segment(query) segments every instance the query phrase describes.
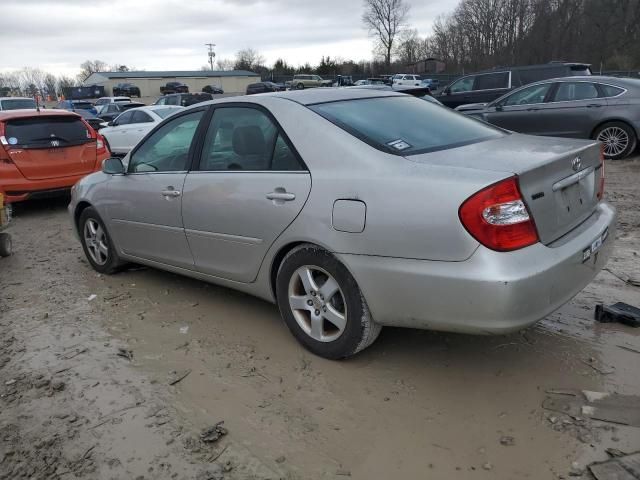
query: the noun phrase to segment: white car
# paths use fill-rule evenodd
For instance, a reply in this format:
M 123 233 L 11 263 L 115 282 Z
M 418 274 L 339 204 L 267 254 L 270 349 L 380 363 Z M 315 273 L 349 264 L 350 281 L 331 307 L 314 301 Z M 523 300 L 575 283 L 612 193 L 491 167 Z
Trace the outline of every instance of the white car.
M 185 108 L 180 106 L 173 106 L 159 105 L 157 106 L 150 106 L 131 109 L 124 112 L 109 123 L 109 126 L 100 130 L 101 135 L 104 137 L 108 147 L 111 152 L 117 154 L 126 154 L 151 130 L 159 123 L 169 116 Z
M 419 75 L 407 74 L 398 74 L 394 76 L 393 85 L 417 86 L 420 86 L 421 82 L 421 79 Z
M 98 111 L 99 107 L 105 105 L 113 103 L 127 103 L 131 102 L 131 98 L 123 96 L 114 96 L 110 97 L 102 97 L 97 100 L 94 105 Z
M 361 80 L 357 80 L 354 84 L 356 86 L 361 86 L 368 85 L 368 80 L 364 80 L 365 79 Z

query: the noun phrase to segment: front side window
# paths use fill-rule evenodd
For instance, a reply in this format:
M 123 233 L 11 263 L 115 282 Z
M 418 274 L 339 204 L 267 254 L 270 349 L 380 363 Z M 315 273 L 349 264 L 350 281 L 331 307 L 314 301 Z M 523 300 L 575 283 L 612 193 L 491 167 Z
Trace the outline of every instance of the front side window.
M 502 136 L 503 132 L 489 125 L 464 116 L 435 104 L 409 96 L 349 100 L 313 105 L 310 108 L 349 133 L 377 149 L 403 156 L 456 147 Z
M 278 128 L 265 113 L 255 108 L 233 107 L 225 107 L 216 109 L 205 139 L 202 156 L 200 163 L 200 170 L 207 171 L 257 171 L 280 170 L 303 170 L 292 150 L 282 136 Z
M 114 123 L 116 126 L 125 125 L 132 123 L 133 112 L 129 111 L 131 112 L 126 112 L 117 117 Z
M 186 170 L 190 147 L 201 118 L 204 112 L 200 110 L 179 117 L 167 123 L 154 132 L 149 138 L 145 140 L 133 154 L 129 163 L 128 171 L 132 173 L 152 172 L 173 172 Z
M 546 96 L 553 84 L 551 83 L 545 83 L 547 84 L 536 85 L 525 88 L 512 94 L 500 102 L 498 104 L 504 106 L 525 105 L 536 104 L 543 103 Z
M 156 103 L 156 105 L 165 105 L 167 100 L 166 97 L 161 97 L 163 98 L 158 99 Z
M 477 76 L 475 81 L 474 90 L 481 90 L 500 89 L 509 87 L 509 72 L 498 72 L 500 73 L 495 73 L 479 75 Z
M 134 113 L 132 121 L 132 123 L 152 123 L 153 119 L 145 112 L 139 110 L 132 112 Z
M 180 96 L 178 95 L 174 95 L 176 96 L 171 96 L 166 98 L 166 105 L 179 105 Z
M 570 101 L 575 101 L 593 99 L 598 97 L 598 90 L 594 84 L 585 82 L 563 82 L 558 85 L 554 100 L 555 102 Z
M 451 93 L 462 93 L 472 91 L 475 77 L 466 77 L 457 81 L 451 85 L 450 90 Z

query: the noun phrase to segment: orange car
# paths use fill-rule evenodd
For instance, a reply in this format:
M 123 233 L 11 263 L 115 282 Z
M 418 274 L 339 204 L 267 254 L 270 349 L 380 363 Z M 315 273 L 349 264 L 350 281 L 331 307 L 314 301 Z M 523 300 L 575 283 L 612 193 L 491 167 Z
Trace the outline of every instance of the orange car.
M 102 161 L 110 156 L 102 137 L 78 115 L 72 112 L 57 110 L 14 110 L 0 113 L 0 191 L 4 192 L 6 202 L 11 203 L 68 191 L 78 180 L 90 173 L 100 170 Z

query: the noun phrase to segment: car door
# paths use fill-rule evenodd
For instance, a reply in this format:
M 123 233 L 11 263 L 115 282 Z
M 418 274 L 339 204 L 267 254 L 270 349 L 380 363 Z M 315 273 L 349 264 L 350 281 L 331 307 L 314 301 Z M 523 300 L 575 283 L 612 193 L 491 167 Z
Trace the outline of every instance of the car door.
M 473 90 L 469 94 L 470 103 L 487 103 L 497 99 L 507 93 L 511 87 L 511 75 L 509 71 L 502 71 L 476 75 Z
M 605 118 L 607 103 L 606 99 L 601 96 L 598 89 L 594 83 L 587 81 L 563 81 L 558 83 L 553 97 L 545 108 L 544 122 L 547 135 L 575 138 L 589 138 L 594 128 Z
M 182 192 L 184 181 L 193 150 L 194 141 L 204 108 L 174 117 L 158 129 L 130 154 L 126 175 L 115 175 L 109 179 L 108 190 L 112 200 L 106 207 L 115 241 L 125 254 L 183 268 L 193 268 L 193 259 L 184 231 L 181 212 Z
M 543 103 L 550 98 L 554 83 L 549 82 L 525 87 L 518 90 L 493 105 L 488 106 L 483 118 L 488 122 L 506 129 L 522 133 L 541 135 L 545 134 L 546 128 L 544 120 L 548 104 Z
M 472 92 L 475 80 L 475 76 L 467 76 L 456 81 L 446 88 L 442 95 L 437 98 L 445 105 L 452 108 L 465 104 L 473 103 L 471 93 Z
M 125 137 L 128 133 L 133 116 L 133 111 L 129 111 L 123 113 L 115 118 L 111 127 L 105 130 L 104 134 L 106 137 L 112 152 L 119 153 L 126 152 L 126 141 Z
M 241 282 L 250 282 L 255 279 L 265 254 L 276 239 L 298 215 L 310 193 L 311 181 L 309 173 L 285 134 L 267 111 L 250 104 L 235 103 L 220 106 L 215 109 L 204 140 L 201 157 L 187 176 L 183 191 L 183 219 L 186 233 L 198 271 L 218 277 Z
M 141 110 L 132 110 L 133 116 L 128 131 L 127 135 L 125 135 L 125 148 L 130 151 L 155 125 L 155 121 L 148 113 Z

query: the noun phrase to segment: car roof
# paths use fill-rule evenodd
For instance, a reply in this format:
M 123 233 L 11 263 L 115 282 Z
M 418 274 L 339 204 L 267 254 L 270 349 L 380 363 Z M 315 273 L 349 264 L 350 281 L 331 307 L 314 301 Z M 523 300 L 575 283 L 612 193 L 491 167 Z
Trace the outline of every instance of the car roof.
M 4 121 L 19 118 L 39 117 L 62 116 L 80 116 L 75 113 L 65 110 L 43 109 L 39 111 L 32 109 L 18 109 L 16 110 L 0 111 L 0 121 Z
M 319 88 L 281 92 L 274 92 L 262 94 L 265 97 L 276 97 L 290 100 L 303 105 L 313 105 L 311 104 L 366 98 L 372 98 L 388 96 L 403 96 L 403 94 L 390 90 L 376 89 L 354 88 L 326 87 L 324 88 Z
M 570 76 L 547 79 L 532 83 L 527 85 L 558 82 L 577 81 L 586 81 L 590 82 L 610 84 L 615 86 L 618 85 L 622 87 L 640 87 L 640 79 L 627 77 L 619 77 L 595 75 L 588 75 L 584 76 Z

